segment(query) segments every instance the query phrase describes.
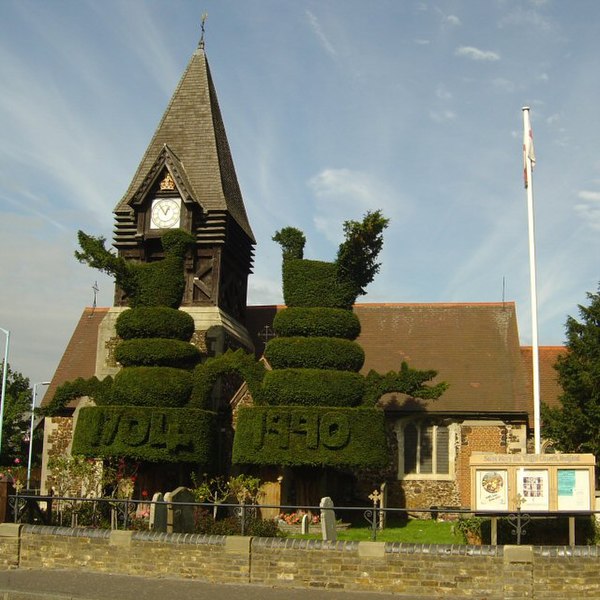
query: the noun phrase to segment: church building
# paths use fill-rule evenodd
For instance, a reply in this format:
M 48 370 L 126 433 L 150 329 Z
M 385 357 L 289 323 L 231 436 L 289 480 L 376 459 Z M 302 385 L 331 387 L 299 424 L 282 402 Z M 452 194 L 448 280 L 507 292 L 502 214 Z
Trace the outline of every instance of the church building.
M 452 304 L 356 304 L 354 310 L 362 323 L 359 339 L 366 357 L 362 372 L 398 370 L 403 360 L 413 368 L 438 370 L 436 381 L 448 382 L 449 388 L 438 400 L 424 401 L 387 393 L 378 403 L 386 415 L 390 460 L 387 469 L 364 476 L 350 501 L 363 504 L 373 487 L 388 483 L 390 506 L 425 507 L 435 506 L 466 507 L 470 501 L 469 457 L 476 452 L 525 453 L 532 437 L 533 407 L 531 384 L 531 349 L 520 346 L 515 303 L 505 302 L 489 304 L 466 303 Z M 202 40 L 191 58 L 125 194 L 115 207 L 114 247 L 120 257 L 149 263 L 163 258 L 161 236 L 170 229 L 180 228 L 194 235 L 195 244 L 185 261 L 185 289 L 181 309 L 194 317 L 195 332 L 191 342 L 207 357 L 216 356 L 230 349 L 244 349 L 260 358 L 279 306 L 247 306 L 247 287 L 256 242 L 246 212 Z M 112 308 L 85 308 L 52 380 L 43 403 L 49 403 L 60 384 L 80 378 L 113 376 L 120 368 L 112 353 L 119 340 L 114 328 L 117 316 L 128 307 L 126 293 L 117 287 Z M 41 486 L 45 493 L 48 458 L 69 452 L 77 409 L 86 399 L 73 401 L 60 415 L 45 418 L 44 444 Z M 542 401 L 552 405 L 558 402 L 559 391 L 553 365 L 562 348 L 541 348 Z M 252 402 L 244 387 L 222 394 L 222 412 L 229 421 L 239 403 Z

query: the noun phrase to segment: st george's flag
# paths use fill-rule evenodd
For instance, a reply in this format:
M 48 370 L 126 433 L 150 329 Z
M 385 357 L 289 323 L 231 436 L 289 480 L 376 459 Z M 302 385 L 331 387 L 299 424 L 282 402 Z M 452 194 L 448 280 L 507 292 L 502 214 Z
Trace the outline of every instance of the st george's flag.
M 524 179 L 524 185 L 526 189 L 529 183 L 527 173 L 527 161 L 529 161 L 532 172 L 536 161 L 534 149 L 532 127 L 529 118 L 529 112 L 527 109 L 524 113 L 524 123 L 523 146 L 523 157 Z

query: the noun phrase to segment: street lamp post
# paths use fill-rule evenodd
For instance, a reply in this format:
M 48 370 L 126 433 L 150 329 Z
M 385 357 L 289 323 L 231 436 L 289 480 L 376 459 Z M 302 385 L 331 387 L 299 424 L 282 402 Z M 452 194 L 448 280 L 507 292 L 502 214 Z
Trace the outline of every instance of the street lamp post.
M 31 413 L 30 427 L 29 438 L 29 446 L 28 461 L 27 472 L 26 489 L 29 490 L 30 485 L 30 481 L 32 462 L 33 435 L 34 425 L 34 413 L 36 404 L 37 392 L 37 386 L 41 385 L 46 386 L 51 383 L 47 381 L 45 382 L 38 382 L 33 385 L 33 391 Z
M 0 327 L 0 331 L 4 333 L 6 337 L 5 345 L 1 392 L 0 401 L 0 453 L 1 455 L 2 443 L 2 436 L 4 412 L 5 403 L 6 387 L 8 371 L 9 346 L 10 342 L 10 331 Z

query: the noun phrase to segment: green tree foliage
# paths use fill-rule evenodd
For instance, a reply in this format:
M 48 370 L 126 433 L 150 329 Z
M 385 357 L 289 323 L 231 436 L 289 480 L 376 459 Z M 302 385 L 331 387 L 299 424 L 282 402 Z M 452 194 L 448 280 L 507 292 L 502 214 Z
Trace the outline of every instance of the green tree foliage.
M 283 260 L 294 259 L 303 259 L 303 252 L 306 240 L 303 232 L 293 227 L 286 227 L 274 234 L 272 240 L 278 243 L 282 246 Z
M 25 464 L 28 451 L 28 444 L 25 440 L 30 426 L 30 415 L 32 396 L 29 379 L 25 377 L 20 373 L 12 370 L 9 363 L 7 370 L 6 390 L 2 430 L 2 444 L 0 460 L 0 465 L 14 465 L 16 460 Z M 0 373 L 3 373 L 3 361 L 0 365 Z
M 380 268 L 377 258 L 383 246 L 383 230 L 387 227 L 389 220 L 383 217 L 380 211 L 367 212 L 362 222 L 350 220 L 344 223 L 345 240 L 339 247 L 336 262 L 338 269 L 338 276 L 343 280 L 350 280 L 356 288 L 357 295 L 364 295 L 366 286 L 373 281 Z
M 188 248 L 195 242 L 192 235 L 182 230 L 169 230 L 161 239 L 165 256 L 163 260 L 152 263 L 138 263 L 116 256 L 105 248 L 105 238 L 90 236 L 81 231 L 78 232 L 78 240 L 82 251 L 75 251 L 75 256 L 79 261 L 108 274 L 114 277 L 116 282 L 126 294 L 132 307 L 149 306 L 166 306 L 177 309 L 181 302 L 185 284 L 183 272 L 183 260 Z
M 580 320 L 569 316 L 566 323 L 567 352 L 559 358 L 555 366 L 563 393 L 560 397 L 561 406 L 553 408 L 544 405 L 542 408 L 543 432 L 544 437 L 552 440 L 558 450 L 566 452 L 591 453 L 600 457 L 600 293 L 588 293 L 589 306 L 578 305 Z

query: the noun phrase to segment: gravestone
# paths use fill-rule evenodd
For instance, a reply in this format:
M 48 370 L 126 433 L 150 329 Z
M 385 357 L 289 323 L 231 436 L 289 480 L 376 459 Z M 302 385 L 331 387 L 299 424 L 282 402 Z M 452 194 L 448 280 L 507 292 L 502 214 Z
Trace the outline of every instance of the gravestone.
M 320 516 L 323 541 L 336 541 L 337 539 L 335 513 L 333 509 L 334 505 L 330 497 L 323 497 L 320 502 L 321 513 Z
M 179 506 L 174 503 L 194 503 L 195 499 L 193 494 L 188 488 L 182 487 L 178 487 L 175 491 L 166 493 L 164 497 L 167 507 L 167 532 L 174 533 L 190 533 L 194 531 L 195 524 L 194 521 L 194 506 L 190 505 L 185 505 Z
M 158 492 L 153 495 L 150 510 L 149 528 L 151 531 L 162 532 L 167 532 L 167 508 L 163 498 L 163 494 Z
M 308 534 L 309 532 L 310 517 L 308 514 L 304 514 L 301 521 L 301 534 L 304 535 Z

